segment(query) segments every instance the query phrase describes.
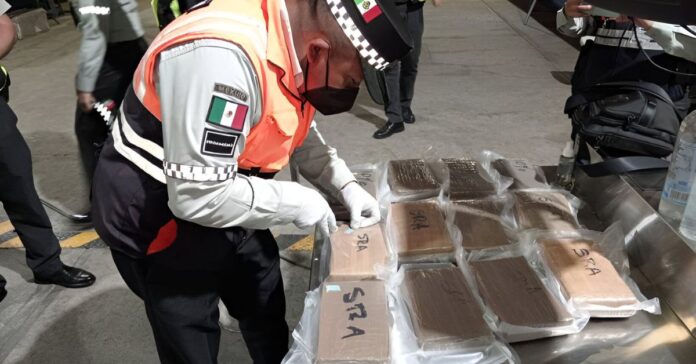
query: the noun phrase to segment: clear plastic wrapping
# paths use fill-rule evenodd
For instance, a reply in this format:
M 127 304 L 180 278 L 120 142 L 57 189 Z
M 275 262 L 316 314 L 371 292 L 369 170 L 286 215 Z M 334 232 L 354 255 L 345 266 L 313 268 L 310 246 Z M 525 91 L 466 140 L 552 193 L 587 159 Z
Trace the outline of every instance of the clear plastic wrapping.
M 355 230 L 346 225 L 340 225 L 337 231 L 330 235 L 330 249 L 322 253 L 322 266 L 328 266 L 328 279 L 333 281 L 371 279 L 388 276 L 388 272 L 396 272 L 394 255 L 385 242 L 381 224 Z
M 549 277 L 556 280 L 565 298 L 578 310 L 586 311 L 593 317 L 611 318 L 616 317 L 630 317 L 640 310 L 655 314 L 661 314 L 658 298 L 647 299 L 640 291 L 636 284 L 630 277 L 627 257 L 624 252 L 624 235 L 617 226 L 612 226 L 603 234 L 591 231 L 565 232 L 537 232 L 528 236 L 535 254 L 530 254 L 530 262 L 540 266 L 544 270 L 551 273 Z
M 447 170 L 446 178 L 448 182 L 447 189 L 450 200 L 464 200 L 485 198 L 503 193 L 509 186 L 512 182 L 512 179 L 502 176 L 494 170 L 487 169 L 478 161 L 473 159 L 455 158 L 446 158 L 441 160 Z
M 517 244 L 505 250 L 484 250 L 470 252 L 467 263 L 460 259 L 460 267 L 472 286 L 482 299 L 486 307 L 486 317 L 489 322 L 502 337 L 509 342 L 516 342 L 577 333 L 585 327 L 589 320 L 589 313 L 578 310 L 566 301 L 561 292 L 556 280 L 549 278 L 535 266 L 530 264 L 524 252 L 524 246 Z
M 483 311 L 477 297 L 473 294 L 460 270 L 451 264 L 421 264 L 419 265 L 403 265 L 398 274 L 390 280 L 390 309 L 395 320 L 392 330 L 392 356 L 394 363 L 516 363 L 520 360 L 509 347 L 497 338 L 483 318 Z
M 365 189 L 371 195 L 376 198 L 377 196 L 378 164 L 361 164 L 359 165 L 351 166 L 350 169 L 359 185 Z M 332 210 L 338 222 L 339 221 L 350 221 L 350 213 L 344 205 L 333 196 L 327 196 L 327 199 Z
M 581 205 L 581 201 L 565 190 L 543 189 L 533 190 L 513 191 L 512 193 L 514 200 L 514 214 L 519 229 L 526 230 L 574 231 L 581 228 L 576 214 Z
M 387 240 L 392 249 L 397 253 L 400 263 L 413 262 L 425 262 L 454 261 L 454 246 L 443 213 L 437 200 L 425 200 L 427 201 L 395 202 L 390 205 L 386 221 Z
M 536 166 L 526 159 L 508 159 L 492 151 L 484 150 L 480 157 L 481 163 L 486 170 L 490 172 L 495 171 L 501 175 L 512 180 L 510 187 L 511 190 L 530 189 L 543 189 L 550 188 L 543 171 L 540 167 Z
M 516 225 L 513 213 L 513 200 L 509 193 L 476 200 L 454 201 L 449 204 L 447 210 L 447 221 L 451 228 L 454 241 L 460 243 L 463 248 L 469 250 L 484 249 L 508 245 L 516 241 L 517 237 Z
M 388 201 L 415 200 L 437 196 L 441 188 L 441 186 L 432 170 L 429 167 L 425 160 L 421 159 L 409 159 L 405 160 L 392 160 L 387 163 L 386 174 L 386 182 L 393 198 Z
M 303 315 L 297 327 L 293 332 L 294 343 L 282 363 L 291 364 L 351 364 L 355 363 L 374 364 L 385 364 L 390 362 L 390 336 L 391 319 L 389 315 L 385 285 L 383 281 L 355 281 L 351 282 L 326 282 L 315 290 L 307 294 Z

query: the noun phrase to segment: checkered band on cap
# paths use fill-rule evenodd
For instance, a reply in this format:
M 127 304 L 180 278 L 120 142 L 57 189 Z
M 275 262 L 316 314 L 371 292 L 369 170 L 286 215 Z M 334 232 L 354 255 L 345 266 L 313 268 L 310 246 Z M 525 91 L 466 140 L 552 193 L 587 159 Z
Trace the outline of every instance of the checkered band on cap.
M 362 58 L 366 60 L 368 64 L 378 70 L 382 70 L 388 66 L 389 64 L 377 51 L 369 42 L 357 27 L 340 0 L 326 0 L 331 12 L 338 22 L 344 32 L 358 51 Z

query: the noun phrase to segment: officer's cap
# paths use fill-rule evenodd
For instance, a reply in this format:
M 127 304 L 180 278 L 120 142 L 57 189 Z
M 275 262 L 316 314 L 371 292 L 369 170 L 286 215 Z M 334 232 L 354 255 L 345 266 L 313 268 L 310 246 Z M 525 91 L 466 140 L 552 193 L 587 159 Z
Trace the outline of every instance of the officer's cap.
M 331 12 L 338 22 L 340 26 L 366 63 L 378 70 L 382 70 L 390 63 L 398 60 L 407 54 L 412 49 L 412 41 L 408 33 L 404 22 L 392 0 L 324 0 L 328 3 Z

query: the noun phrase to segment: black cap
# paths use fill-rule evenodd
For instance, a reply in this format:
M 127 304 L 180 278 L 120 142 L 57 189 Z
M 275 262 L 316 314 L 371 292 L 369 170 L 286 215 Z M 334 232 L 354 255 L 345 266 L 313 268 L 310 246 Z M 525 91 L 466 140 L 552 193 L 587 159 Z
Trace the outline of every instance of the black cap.
M 366 63 L 378 70 L 382 70 L 390 63 L 404 57 L 411 49 L 413 44 L 404 22 L 392 0 L 325 0 L 329 6 L 332 13 L 345 33 Z

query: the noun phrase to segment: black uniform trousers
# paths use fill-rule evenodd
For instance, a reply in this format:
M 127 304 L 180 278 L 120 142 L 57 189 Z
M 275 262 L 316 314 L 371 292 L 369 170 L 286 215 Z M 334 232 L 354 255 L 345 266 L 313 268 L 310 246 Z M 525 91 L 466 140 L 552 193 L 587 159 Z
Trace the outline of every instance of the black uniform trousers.
M 413 49 L 399 61 L 393 63 L 384 71 L 388 100 L 385 104 L 385 111 L 388 121 L 394 123 L 399 123 L 413 117 L 413 113 L 411 109 L 412 100 L 414 96 L 414 92 L 422 41 L 422 36 L 424 31 L 423 2 L 403 1 L 396 0 L 396 4 L 400 14 L 406 23 L 408 32 L 413 40 Z
M 126 92 L 131 83 L 133 75 L 148 46 L 143 37 L 135 40 L 108 44 L 103 63 L 99 73 L 95 88 L 92 93 L 96 100 L 100 102 L 112 100 L 119 106 L 122 101 Z M 99 152 L 108 135 L 109 129 L 101 115 L 95 111 L 85 112 L 78 107 L 76 108 L 75 123 L 75 132 L 77 137 L 80 156 L 90 184 L 91 185 L 98 158 Z
M 26 250 L 27 263 L 35 275 L 48 275 L 62 268 L 60 257 L 61 250 L 58 240 L 53 232 L 51 223 L 42 205 L 34 186 L 31 155 L 29 148 L 17 127 L 17 120 L 16 116 L 4 99 L 0 98 L 0 199 L 7 214 Z
M 288 327 L 285 320 L 285 300 L 280 265 L 278 246 L 269 230 L 246 230 L 241 228 L 213 229 L 176 219 L 177 225 L 176 241 L 169 248 L 141 259 L 135 259 L 114 249 L 112 253 L 117 268 L 130 289 L 143 299 L 155 339 L 161 363 L 217 363 L 220 335 L 218 301 L 222 300 L 232 316 L 239 320 L 239 327 L 254 363 L 280 363 L 288 349 Z

